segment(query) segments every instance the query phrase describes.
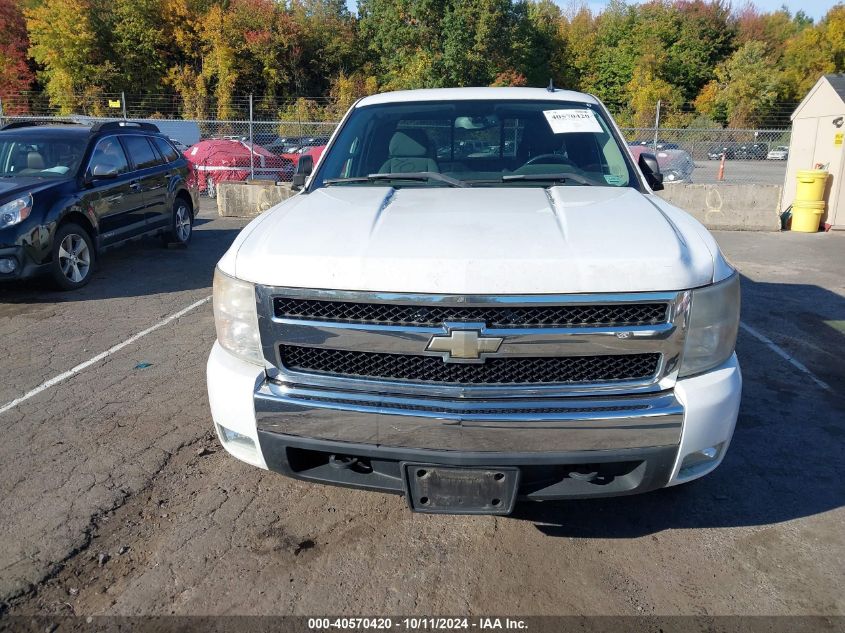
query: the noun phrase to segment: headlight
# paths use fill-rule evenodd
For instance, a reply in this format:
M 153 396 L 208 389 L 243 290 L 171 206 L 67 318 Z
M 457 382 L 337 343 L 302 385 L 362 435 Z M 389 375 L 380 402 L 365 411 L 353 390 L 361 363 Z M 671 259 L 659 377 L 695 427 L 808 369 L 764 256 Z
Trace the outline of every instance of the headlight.
M 27 195 L 6 203 L 0 206 L 0 229 L 15 225 L 23 221 L 29 216 L 32 209 L 33 200 L 31 195 Z
M 679 376 L 683 377 L 704 372 L 720 365 L 728 359 L 734 351 L 739 323 L 740 305 L 740 290 L 739 275 L 735 273 L 725 280 L 707 287 L 694 290 L 692 296 L 688 329 Z
M 257 317 L 255 293 L 253 284 L 228 276 L 215 267 L 213 283 L 213 307 L 217 338 L 222 347 L 243 360 L 264 366 L 264 359 L 261 351 Z

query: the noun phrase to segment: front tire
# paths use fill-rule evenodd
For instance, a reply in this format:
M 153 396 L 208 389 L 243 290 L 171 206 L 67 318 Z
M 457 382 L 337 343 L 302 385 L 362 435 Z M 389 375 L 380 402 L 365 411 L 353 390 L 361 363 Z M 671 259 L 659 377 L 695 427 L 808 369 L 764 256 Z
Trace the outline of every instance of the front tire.
M 183 198 L 179 197 L 174 203 L 170 228 L 164 237 L 165 244 L 174 244 L 187 246 L 190 241 L 192 234 L 193 217 L 190 206 Z
M 83 287 L 89 282 L 92 275 L 95 256 L 92 240 L 87 231 L 79 225 L 72 223 L 68 223 L 60 226 L 55 235 L 52 248 L 52 259 L 50 271 L 54 281 L 61 290 L 73 290 Z

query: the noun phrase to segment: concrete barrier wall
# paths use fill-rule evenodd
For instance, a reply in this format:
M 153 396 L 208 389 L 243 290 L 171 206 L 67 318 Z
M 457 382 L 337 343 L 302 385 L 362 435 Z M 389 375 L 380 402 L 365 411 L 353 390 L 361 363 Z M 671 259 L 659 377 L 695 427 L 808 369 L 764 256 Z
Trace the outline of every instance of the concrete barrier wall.
M 277 184 L 272 181 L 251 181 L 249 182 L 220 182 L 217 187 L 217 195 L 218 215 L 228 217 L 254 217 L 293 195 L 290 183 Z
M 762 231 L 780 231 L 779 209 L 782 192 L 782 185 L 744 184 L 705 184 L 667 183 L 664 190 L 657 193 L 666 201 L 688 212 L 710 229 Z
M 727 230 L 780 231 L 779 206 L 782 190 L 781 185 L 739 184 L 691 184 L 679 183 L 666 185 L 665 189 L 657 194 L 672 204 L 688 212 L 709 228 Z M 253 181 L 249 182 L 223 182 L 218 185 L 218 212 L 220 216 L 241 217 L 254 217 L 293 195 L 289 183 L 277 184 L 270 181 Z

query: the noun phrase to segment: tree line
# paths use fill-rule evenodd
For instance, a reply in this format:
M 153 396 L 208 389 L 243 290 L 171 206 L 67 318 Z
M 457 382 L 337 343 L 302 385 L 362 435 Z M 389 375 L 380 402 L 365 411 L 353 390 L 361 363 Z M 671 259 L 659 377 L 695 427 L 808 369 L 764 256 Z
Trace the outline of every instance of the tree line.
M 239 96 L 254 94 L 257 109 L 275 117 L 336 118 L 358 97 L 382 90 L 454 86 L 543 86 L 548 84 L 596 93 L 624 126 L 647 127 L 653 124 L 657 101 L 662 103 L 665 125 L 676 127 L 760 127 L 783 122 L 784 109 L 798 102 L 822 74 L 845 71 L 845 4 L 836 4 L 816 23 L 800 11 L 759 12 L 751 4 L 735 11 L 723 0 L 655 0 L 639 5 L 613 0 L 598 14 L 576 4 L 565 10 L 550 0 L 359 0 L 357 15 L 349 12 L 343 0 L 0 0 L 0 98 L 25 111 L 28 102 L 10 97 L 31 91 L 43 94 L 58 113 L 78 112 L 80 100 L 96 104 L 105 93 L 131 92 L 155 116 L 163 95 L 178 103 L 180 115 L 192 118 L 232 118 L 240 107 Z

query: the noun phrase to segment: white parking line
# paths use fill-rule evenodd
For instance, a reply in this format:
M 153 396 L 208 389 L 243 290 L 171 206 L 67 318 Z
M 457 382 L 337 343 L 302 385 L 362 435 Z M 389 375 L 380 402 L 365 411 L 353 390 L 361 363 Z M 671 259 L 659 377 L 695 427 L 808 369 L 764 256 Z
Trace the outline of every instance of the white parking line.
M 740 327 L 749 334 L 767 346 L 776 354 L 784 359 L 801 372 L 808 376 L 817 386 L 827 391 L 831 390 L 830 386 L 814 375 L 804 364 L 797 360 L 770 339 L 755 329 L 743 322 L 740 322 Z
M 210 295 L 165 318 L 155 324 L 88 360 L 83 362 L 45 382 L 17 398 L 5 404 L 0 407 L 0 415 L 21 403 L 58 384 L 135 342 L 145 336 L 161 328 L 211 300 Z

